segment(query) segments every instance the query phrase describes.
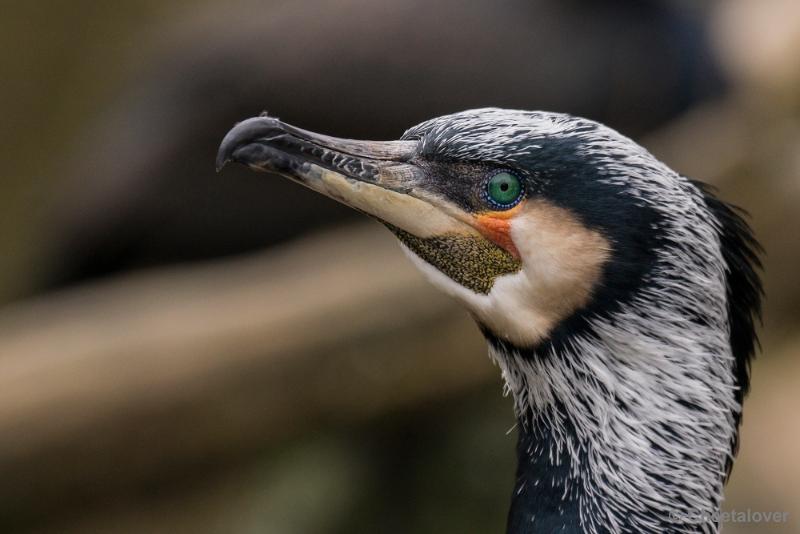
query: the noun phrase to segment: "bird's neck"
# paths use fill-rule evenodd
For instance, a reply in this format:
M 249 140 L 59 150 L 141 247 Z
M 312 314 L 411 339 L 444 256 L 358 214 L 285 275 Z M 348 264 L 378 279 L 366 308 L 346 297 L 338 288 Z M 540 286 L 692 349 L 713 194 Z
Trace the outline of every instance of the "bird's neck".
M 570 482 L 575 479 L 572 472 L 580 462 L 574 462 L 571 457 L 571 453 L 559 446 L 559 441 L 551 428 L 544 426 L 532 430 L 526 421 L 518 426 L 519 431 L 517 448 L 518 464 L 511 506 L 508 518 L 508 534 L 518 534 L 532 532 L 561 532 L 576 533 L 583 532 L 581 520 L 581 501 L 587 498 L 586 491 L 578 484 Z
M 609 533 L 616 532 L 717 532 L 717 525 L 709 518 L 719 509 L 728 461 L 731 457 L 738 410 L 731 375 L 731 360 L 723 330 L 718 340 L 712 330 L 682 333 L 680 342 L 661 330 L 652 340 L 608 327 L 590 340 L 574 340 L 568 347 L 542 354 L 492 349 L 516 403 L 519 420 L 518 468 L 508 528 L 510 534 L 541 532 Z
M 717 532 L 719 526 L 712 521 L 719 506 L 718 497 L 693 495 L 683 501 L 670 475 L 650 474 L 656 484 L 621 494 L 613 479 L 640 476 L 647 468 L 636 461 L 634 446 L 629 450 L 627 461 L 618 463 L 607 461 L 601 465 L 596 463 L 603 452 L 593 451 L 590 445 L 564 445 L 558 432 L 566 431 L 576 438 L 575 429 L 563 428 L 557 431 L 540 421 L 537 429 L 525 428 L 520 421 L 517 447 L 518 463 L 507 527 L 508 534 L 526 534 L 543 532 L 608 534 L 625 532 L 648 533 L 679 532 Z M 705 499 L 698 502 L 699 506 L 687 511 L 685 500 Z

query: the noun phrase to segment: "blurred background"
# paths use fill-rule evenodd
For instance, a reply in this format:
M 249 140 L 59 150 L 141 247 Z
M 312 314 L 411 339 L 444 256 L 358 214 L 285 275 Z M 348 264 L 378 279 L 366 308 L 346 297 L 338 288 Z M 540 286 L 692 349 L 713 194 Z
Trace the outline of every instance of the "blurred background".
M 408 127 L 427 118 L 473 107 L 496 106 L 569 112 L 600 120 L 634 137 L 679 172 L 717 185 L 723 198 L 748 208 L 757 234 L 767 250 L 763 351 L 754 365 L 753 391 L 746 404 L 740 456 L 727 492 L 726 509 L 790 512 L 786 524 L 727 524 L 725 532 L 800 532 L 800 388 L 800 283 L 800 209 L 800 4 L 795 0 L 510 0 L 506 2 L 322 0 L 0 1 L 0 105 L 0 259 L 0 532 L 386 533 L 503 532 L 513 479 L 515 435 L 511 401 L 502 397 L 500 377 L 468 315 L 424 283 L 383 228 L 285 180 L 233 167 L 214 173 L 217 143 L 235 122 L 265 110 L 301 127 L 343 137 L 395 139 Z

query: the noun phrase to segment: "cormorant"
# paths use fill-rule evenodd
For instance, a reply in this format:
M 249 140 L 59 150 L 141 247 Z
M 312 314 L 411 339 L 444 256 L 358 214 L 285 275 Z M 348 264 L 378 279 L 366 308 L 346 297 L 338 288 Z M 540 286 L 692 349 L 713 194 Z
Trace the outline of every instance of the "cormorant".
M 305 131 L 265 115 L 240 122 L 224 137 L 217 158 L 218 169 L 231 160 L 258 170 L 276 172 L 381 221 L 398 237 L 406 253 L 433 284 L 462 303 L 473 315 L 488 342 L 490 355 L 499 365 L 518 417 L 518 464 L 507 532 L 617 533 L 716 532 L 723 488 L 736 453 L 743 398 L 749 387 L 749 364 L 757 342 L 753 323 L 760 315 L 759 245 L 738 210 L 718 199 L 709 187 L 676 173 L 632 140 L 597 122 L 562 114 L 489 108 L 466 111 L 429 120 L 407 130 L 399 141 L 378 142 L 341 139 Z

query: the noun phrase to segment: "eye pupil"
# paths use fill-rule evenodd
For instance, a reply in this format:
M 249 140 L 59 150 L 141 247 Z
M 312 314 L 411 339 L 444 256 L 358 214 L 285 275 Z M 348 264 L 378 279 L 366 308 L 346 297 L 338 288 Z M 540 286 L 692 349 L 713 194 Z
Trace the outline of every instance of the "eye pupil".
M 506 171 L 501 171 L 491 176 L 486 184 L 486 193 L 488 202 L 494 209 L 508 209 L 517 204 L 524 194 L 523 185 L 518 177 Z

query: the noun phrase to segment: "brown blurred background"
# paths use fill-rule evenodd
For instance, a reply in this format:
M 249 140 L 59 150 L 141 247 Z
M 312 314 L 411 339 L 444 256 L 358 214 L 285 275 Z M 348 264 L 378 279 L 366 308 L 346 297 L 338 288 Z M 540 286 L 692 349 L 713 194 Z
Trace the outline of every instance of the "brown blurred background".
M 233 168 L 214 173 L 215 148 L 230 125 L 265 109 L 295 125 L 344 137 L 392 139 L 420 120 L 472 107 L 495 106 L 570 112 L 602 121 L 634 137 L 678 171 L 718 185 L 722 197 L 746 207 L 767 253 L 763 350 L 754 367 L 753 391 L 746 405 L 741 450 L 727 494 L 726 508 L 790 512 L 787 524 L 727 524 L 725 532 L 800 532 L 800 390 L 800 305 L 800 209 L 800 4 L 796 0 L 644 1 L 619 0 L 343 1 L 30 1 L 0 0 L 0 136 L 0 303 L 0 532 L 387 533 L 502 532 L 515 468 L 513 414 L 478 333 L 464 312 L 426 284 L 403 257 L 388 231 L 282 179 Z

